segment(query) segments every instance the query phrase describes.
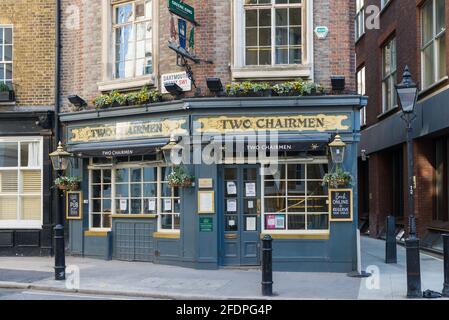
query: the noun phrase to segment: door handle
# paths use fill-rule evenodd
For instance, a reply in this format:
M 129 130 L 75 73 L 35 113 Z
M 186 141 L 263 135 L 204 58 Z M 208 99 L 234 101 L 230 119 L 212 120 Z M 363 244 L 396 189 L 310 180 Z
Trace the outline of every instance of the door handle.
M 226 234 L 224 235 L 225 239 L 237 239 L 238 237 L 238 235 L 236 234 Z

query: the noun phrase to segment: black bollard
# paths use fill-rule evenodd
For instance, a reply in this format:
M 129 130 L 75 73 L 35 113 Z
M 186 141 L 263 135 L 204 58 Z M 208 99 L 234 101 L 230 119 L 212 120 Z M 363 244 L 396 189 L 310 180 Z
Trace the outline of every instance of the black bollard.
M 406 251 L 407 279 L 407 298 L 422 298 L 421 284 L 420 261 L 420 251 L 419 239 L 406 239 L 405 243 L 406 247 Z
M 396 226 L 396 220 L 394 216 L 389 216 L 388 215 L 386 224 L 387 228 L 386 237 L 386 250 L 385 263 L 389 264 L 392 263 L 397 263 L 397 255 L 396 238 L 395 234 Z
M 266 235 L 263 237 L 262 244 L 262 296 L 273 296 L 272 284 L 273 286 L 272 267 L 272 238 L 270 235 Z
M 65 255 L 64 250 L 65 246 L 64 241 L 64 229 L 63 225 L 59 224 L 54 227 L 55 237 L 54 235 L 55 243 L 55 268 L 54 266 L 55 272 L 55 280 L 64 280 L 66 279 L 65 268 L 66 268 L 65 263 Z
M 442 237 L 443 237 L 444 257 L 444 285 L 443 289 L 442 294 L 445 297 L 449 297 L 449 234 L 443 234 Z

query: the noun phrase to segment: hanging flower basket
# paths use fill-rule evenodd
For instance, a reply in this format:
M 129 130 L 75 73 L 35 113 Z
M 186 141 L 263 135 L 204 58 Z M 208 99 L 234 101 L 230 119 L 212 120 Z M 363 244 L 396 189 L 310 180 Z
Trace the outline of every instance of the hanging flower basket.
M 194 179 L 194 177 L 188 173 L 184 167 L 178 166 L 179 167 L 174 167 L 172 172 L 169 174 L 168 179 L 168 183 L 170 187 L 188 187 L 192 186 Z
M 62 176 L 55 179 L 54 183 L 57 188 L 61 190 L 68 191 L 75 191 L 79 190 L 80 186 L 80 181 L 82 180 L 78 177 L 64 176 Z
M 352 180 L 352 177 L 350 173 L 342 170 L 339 166 L 334 172 L 328 173 L 324 176 L 323 181 L 323 185 L 327 185 L 332 188 L 342 188 L 347 187 L 351 184 Z

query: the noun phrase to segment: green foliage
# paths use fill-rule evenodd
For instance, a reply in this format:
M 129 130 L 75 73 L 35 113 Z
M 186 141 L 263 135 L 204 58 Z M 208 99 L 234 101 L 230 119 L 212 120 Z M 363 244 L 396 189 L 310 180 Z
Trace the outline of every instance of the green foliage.
M 261 96 L 273 93 L 278 96 L 303 96 L 319 94 L 325 93 L 323 87 L 318 84 L 311 82 L 305 82 L 301 79 L 296 81 L 283 82 L 274 85 L 264 82 L 255 82 L 247 81 L 240 83 L 236 83 L 226 84 L 225 91 L 228 96 Z
M 109 94 L 112 104 L 118 106 L 122 106 L 126 105 L 127 101 L 126 95 L 124 94 L 122 94 L 115 90 L 114 90 Z
M 54 181 L 55 186 L 59 188 L 59 189 L 63 189 L 69 191 L 73 191 L 78 190 L 81 180 L 79 177 L 73 176 L 61 176 L 57 178 Z
M 101 95 L 96 97 L 93 102 L 95 107 L 98 109 L 107 107 L 111 106 L 112 102 L 112 98 L 108 95 L 104 94 Z
M 182 166 L 178 166 L 174 167 L 172 172 L 168 175 L 168 184 L 172 187 L 186 187 L 191 186 L 193 181 L 194 181 L 195 177 L 189 174 L 186 169 Z
M 347 187 L 351 183 L 353 178 L 351 174 L 350 173 L 345 171 L 339 166 L 332 172 L 326 174 L 323 179 L 323 186 L 327 185 L 333 188 Z

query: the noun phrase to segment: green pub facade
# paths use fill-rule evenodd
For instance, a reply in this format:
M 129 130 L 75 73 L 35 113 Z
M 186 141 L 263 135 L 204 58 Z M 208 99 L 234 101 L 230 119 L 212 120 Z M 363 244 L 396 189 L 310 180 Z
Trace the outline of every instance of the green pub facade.
M 144 261 L 203 269 L 215 269 L 224 266 L 257 266 L 261 264 L 261 240 L 266 233 L 273 237 L 273 270 L 301 271 L 348 272 L 356 269 L 357 191 L 357 146 L 359 139 L 359 109 L 366 104 L 365 98 L 355 95 L 334 96 L 235 98 L 191 98 L 143 106 L 84 111 L 61 114 L 66 147 L 76 157 L 70 173 L 82 177 L 80 200 L 82 208 L 67 221 L 70 254 L 131 261 Z M 327 147 L 338 132 L 346 146 L 342 168 L 353 176 L 352 184 L 341 190 L 331 190 L 322 182 L 325 174 L 335 169 Z M 169 184 L 170 173 L 180 166 L 194 178 L 189 185 L 177 187 Z M 176 141 L 178 149 L 167 163 L 163 150 L 172 141 Z M 176 155 L 182 161 L 180 165 L 174 161 Z

